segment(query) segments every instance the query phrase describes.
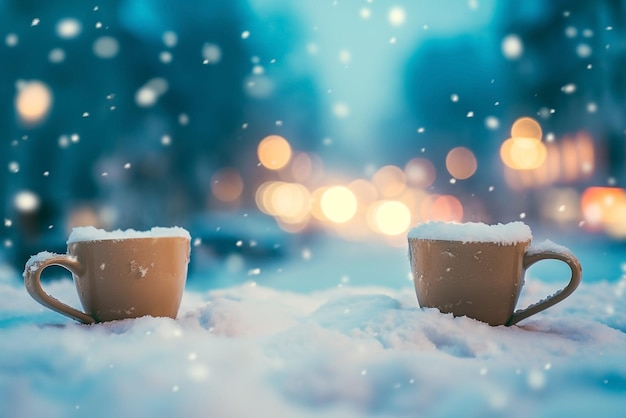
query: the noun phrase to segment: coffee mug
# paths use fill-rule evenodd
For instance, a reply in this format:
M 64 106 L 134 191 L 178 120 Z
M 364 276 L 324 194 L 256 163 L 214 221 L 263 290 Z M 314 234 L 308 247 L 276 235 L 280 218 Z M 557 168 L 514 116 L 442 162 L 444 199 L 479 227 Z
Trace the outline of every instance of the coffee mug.
M 185 286 L 190 255 L 190 234 L 182 228 L 153 228 L 149 231 L 136 231 L 132 230 L 107 232 L 93 227 L 74 228 L 67 242 L 67 254 L 58 254 L 43 252 L 31 257 L 26 264 L 23 276 L 28 293 L 38 302 L 46 307 L 85 324 L 147 316 L 176 318 Z M 43 270 L 50 265 L 62 266 L 71 272 L 84 311 L 68 306 L 43 291 L 40 280 Z
M 410 263 L 418 302 L 421 307 L 436 308 L 445 313 L 451 313 L 455 316 L 466 316 L 493 325 L 512 325 L 550 307 L 568 297 L 579 285 L 582 273 L 580 262 L 568 249 L 548 241 L 538 245 L 531 245 L 532 235 L 529 227 L 521 222 L 493 225 L 478 223 L 459 224 L 440 222 L 427 222 L 419 225 L 410 230 L 408 238 Z M 571 273 L 568 285 L 556 293 L 524 309 L 514 311 L 524 282 L 525 270 L 537 262 L 546 259 L 561 260 L 569 266 Z

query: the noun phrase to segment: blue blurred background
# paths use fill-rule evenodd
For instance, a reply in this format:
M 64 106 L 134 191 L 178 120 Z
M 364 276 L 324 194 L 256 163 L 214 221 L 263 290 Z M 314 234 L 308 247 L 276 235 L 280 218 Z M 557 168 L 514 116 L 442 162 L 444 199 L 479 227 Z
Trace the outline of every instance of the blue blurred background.
M 354 243 L 375 242 L 402 248 L 410 226 L 428 220 L 501 222 L 521 220 L 530 224 L 535 234 L 582 246 L 589 256 L 613 254 L 611 269 L 621 264 L 626 233 L 626 1 L 524 1 L 468 0 L 416 1 L 264 0 L 216 2 L 207 1 L 123 0 L 106 2 L 23 0 L 0 1 L 0 193 L 3 198 L 1 234 L 3 263 L 20 271 L 28 256 L 42 250 L 64 252 L 66 236 L 73 226 L 92 225 L 108 229 L 179 225 L 188 228 L 194 238 L 194 271 L 211 270 L 226 263 L 231 270 L 242 260 L 271 260 L 278 257 L 306 257 L 305 245 L 323 235 Z

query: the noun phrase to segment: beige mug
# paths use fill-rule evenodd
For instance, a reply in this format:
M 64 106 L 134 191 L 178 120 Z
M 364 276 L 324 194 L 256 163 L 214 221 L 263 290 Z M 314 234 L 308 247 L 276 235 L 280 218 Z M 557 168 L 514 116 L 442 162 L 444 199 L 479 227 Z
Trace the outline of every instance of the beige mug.
M 140 232 L 132 230 L 108 232 L 91 227 L 82 227 L 73 229 L 67 242 L 67 254 L 57 254 L 42 252 L 30 258 L 26 264 L 23 276 L 28 293 L 38 302 L 46 307 L 85 324 L 147 316 L 176 318 L 185 286 L 190 255 L 190 234 L 182 228 L 153 228 L 149 231 Z M 40 281 L 43 270 L 50 265 L 62 266 L 71 272 L 84 312 L 61 302 L 44 291 Z
M 428 222 L 415 227 L 408 233 L 409 256 L 417 298 L 421 307 L 437 308 L 444 313 L 451 313 L 455 316 L 466 316 L 493 325 L 512 325 L 550 307 L 568 297 L 579 285 L 582 273 L 580 262 L 568 249 L 548 241 L 538 245 L 531 245 L 532 234 L 529 227 L 521 222 L 493 225 L 478 223 L 457 224 L 440 222 Z M 524 282 L 525 270 L 537 262 L 546 259 L 561 260 L 569 266 L 571 273 L 568 285 L 556 293 L 524 309 L 514 311 Z

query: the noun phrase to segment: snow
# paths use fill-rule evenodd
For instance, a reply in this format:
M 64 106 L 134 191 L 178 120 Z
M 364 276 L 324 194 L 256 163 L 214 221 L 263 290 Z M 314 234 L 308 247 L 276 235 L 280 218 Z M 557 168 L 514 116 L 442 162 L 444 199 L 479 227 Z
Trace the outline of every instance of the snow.
M 214 288 L 219 277 L 191 277 L 177 319 L 147 317 L 86 326 L 46 309 L 31 299 L 17 278 L 0 280 L 0 417 L 129 417 L 133 416 L 238 417 L 438 417 L 461 416 L 554 417 L 623 416 L 626 391 L 626 297 L 626 272 L 615 271 L 616 281 L 583 282 L 572 297 L 512 327 L 492 327 L 477 321 L 445 315 L 433 309 L 419 309 L 412 283 L 406 279 L 409 267 L 405 249 L 355 243 L 321 241 L 307 246 L 312 255 L 310 260 L 297 256 L 277 268 L 264 265 L 255 281 Z M 518 309 L 552 292 L 552 284 L 528 275 Z M 70 279 L 44 283 L 48 292 L 74 306 L 79 306 L 75 288 Z
M 447 240 L 467 242 L 494 242 L 504 244 L 513 244 L 521 242 L 529 242 L 532 238 L 532 234 L 530 228 L 522 222 L 518 221 L 505 224 L 488 225 L 480 222 L 457 223 L 439 222 L 427 222 L 419 224 L 409 231 L 409 239 Z
M 57 254 L 46 251 L 43 251 L 31 257 L 30 257 L 26 264 L 23 275 L 25 276 L 27 271 L 36 271 L 41 263 L 47 260 L 52 257 L 59 255 Z
M 557 244 L 548 239 L 547 239 L 543 241 L 538 243 L 533 242 L 527 250 L 527 254 L 531 255 L 544 252 L 552 252 L 564 254 L 568 254 L 573 255 L 569 248 L 559 244 Z
M 146 238 L 169 237 L 180 237 L 190 239 L 190 235 L 188 231 L 180 227 L 154 227 L 147 231 L 137 231 L 133 229 L 107 231 L 90 226 L 78 227 L 73 228 L 67 241 L 68 244 L 83 241 L 110 240 L 114 240 L 134 238 Z

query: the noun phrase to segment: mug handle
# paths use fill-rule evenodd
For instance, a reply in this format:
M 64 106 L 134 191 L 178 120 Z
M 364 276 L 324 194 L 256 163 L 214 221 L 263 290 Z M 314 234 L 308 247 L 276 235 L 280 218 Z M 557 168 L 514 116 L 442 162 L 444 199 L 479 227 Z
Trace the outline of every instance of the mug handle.
M 582 274 L 582 268 L 578 259 L 566 249 L 557 249 L 559 248 L 537 251 L 533 251 L 531 246 L 525 253 L 523 261 L 523 267 L 525 271 L 532 265 L 541 260 L 548 259 L 556 259 L 564 262 L 570 267 L 571 275 L 568 285 L 562 289 L 542 300 L 523 309 L 514 312 L 505 326 L 510 326 L 516 323 L 550 307 L 563 300 L 574 292 L 580 283 Z
M 44 306 L 52 310 L 85 324 L 92 324 L 96 322 L 94 318 L 87 314 L 61 302 L 44 291 L 41 285 L 41 274 L 45 268 L 52 265 L 56 265 L 64 268 L 76 275 L 82 273 L 84 269 L 80 262 L 75 257 L 68 255 L 57 254 L 46 252 L 43 252 L 31 257 L 26 264 L 23 276 L 26 289 L 32 298 Z

